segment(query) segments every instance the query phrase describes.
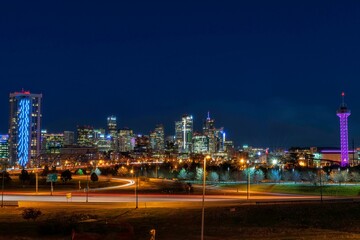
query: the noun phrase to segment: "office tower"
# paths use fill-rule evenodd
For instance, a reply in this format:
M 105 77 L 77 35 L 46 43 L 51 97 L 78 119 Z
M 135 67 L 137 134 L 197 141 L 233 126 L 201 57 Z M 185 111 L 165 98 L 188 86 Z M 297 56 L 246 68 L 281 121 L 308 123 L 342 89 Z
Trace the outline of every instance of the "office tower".
M 341 157 L 340 162 L 342 167 L 345 167 L 349 165 L 348 145 L 348 120 L 347 120 L 351 113 L 349 109 L 347 107 L 344 102 L 344 97 L 345 95 L 343 91 L 342 96 L 342 103 L 340 107 L 337 112 L 337 115 L 340 119 L 340 137 L 341 153 Z
M 118 146 L 119 144 L 118 140 L 117 127 L 117 120 L 116 116 L 112 116 L 114 115 L 107 117 L 107 121 L 108 133 L 110 137 L 111 141 L 111 150 L 116 151 L 118 150 Z
M 209 142 L 209 138 L 206 136 L 202 134 L 196 133 L 194 133 L 193 140 L 193 152 L 196 153 L 200 154 L 204 154 L 208 153 Z
M 176 142 L 178 146 L 179 152 L 180 153 L 191 153 L 192 151 L 192 145 L 193 125 L 193 117 L 190 115 L 184 115 L 181 121 L 176 121 L 175 124 L 175 132 Z
M 127 128 L 124 128 L 119 130 L 119 151 L 122 152 L 129 152 L 134 150 L 135 144 L 135 140 L 134 135 L 132 130 Z
M 217 134 L 215 126 L 215 120 L 210 118 L 210 114 L 208 111 L 208 115 L 205 121 L 204 120 L 203 130 L 203 134 L 208 137 L 209 141 L 208 148 L 208 153 L 210 153 L 211 154 L 216 152 L 217 150 Z
M 106 136 L 105 131 L 106 130 L 101 128 L 99 129 L 94 129 L 94 144 L 96 148 L 97 148 L 99 152 L 106 152 L 110 150 L 111 150 L 111 148 L 112 140 L 110 135 Z
M 117 134 L 117 120 L 116 116 L 110 116 L 107 118 L 107 122 L 108 132 L 112 137 L 115 137 Z
M 42 140 L 42 147 L 43 153 L 50 154 L 59 154 L 64 145 L 64 135 L 63 133 L 55 134 L 49 133 L 45 132 L 47 133 L 43 133 Z
M 41 104 L 42 94 L 32 94 L 28 91 L 23 91 L 21 92 L 10 93 L 10 99 L 9 97 L 10 107 L 9 132 L 9 154 L 11 164 L 18 164 L 22 167 L 25 167 L 32 159 L 35 160 L 40 155 L 41 147 Z
M 73 131 L 64 131 L 64 146 L 68 146 L 76 144 L 75 143 L 75 135 Z
M 164 129 L 163 125 L 157 125 L 155 129 L 150 135 L 150 142 L 152 150 L 157 153 L 161 153 L 164 152 L 165 145 L 164 142 L 165 142 L 164 137 Z
M 77 144 L 82 147 L 93 147 L 94 145 L 94 132 L 93 127 L 89 126 L 78 126 L 77 129 Z
M 100 140 L 104 140 L 105 138 L 105 129 L 99 128 L 101 129 L 94 129 L 94 141 Z
M 134 152 L 137 153 L 147 153 L 150 148 L 150 139 L 148 135 L 137 135 L 135 138 L 135 143 Z
M 3 160 L 8 160 L 9 156 L 9 144 L 8 139 L 9 141 L 9 135 L 0 135 L 0 158 L 1 160 L 5 159 Z

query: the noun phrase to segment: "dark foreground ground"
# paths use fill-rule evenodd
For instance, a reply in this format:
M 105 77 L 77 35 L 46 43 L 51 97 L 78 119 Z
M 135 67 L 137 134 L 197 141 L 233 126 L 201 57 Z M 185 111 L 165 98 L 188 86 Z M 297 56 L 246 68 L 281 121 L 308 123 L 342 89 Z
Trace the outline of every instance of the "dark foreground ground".
M 200 239 L 201 227 L 201 209 L 197 206 L 186 208 L 148 208 L 130 209 L 118 204 L 93 204 L 89 205 L 70 203 L 54 204 L 46 203 L 42 204 L 36 203 L 35 207 L 41 210 L 42 214 L 36 221 L 23 219 L 22 212 L 32 204 L 20 204 L 20 208 L 8 207 L 0 209 L 0 239 L 71 239 L 72 234 L 78 239 L 150 239 L 149 230 L 156 229 L 156 239 L 170 240 L 185 239 Z M 218 239 L 281 239 L 285 240 L 304 239 L 360 239 L 360 203 L 312 203 L 311 204 L 275 205 L 236 205 L 224 207 L 216 207 L 212 206 L 205 209 L 205 239 L 211 240 Z

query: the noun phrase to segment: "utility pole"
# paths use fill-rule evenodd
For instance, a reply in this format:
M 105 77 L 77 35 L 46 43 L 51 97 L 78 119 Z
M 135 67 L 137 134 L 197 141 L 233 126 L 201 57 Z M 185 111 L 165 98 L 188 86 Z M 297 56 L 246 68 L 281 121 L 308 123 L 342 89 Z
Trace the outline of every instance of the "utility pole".
M 2 177 L 2 196 L 1 205 L 2 209 L 4 205 L 4 199 L 3 201 L 4 195 L 4 185 L 5 171 L 6 170 L 5 165 L 3 165 L 4 167 Z

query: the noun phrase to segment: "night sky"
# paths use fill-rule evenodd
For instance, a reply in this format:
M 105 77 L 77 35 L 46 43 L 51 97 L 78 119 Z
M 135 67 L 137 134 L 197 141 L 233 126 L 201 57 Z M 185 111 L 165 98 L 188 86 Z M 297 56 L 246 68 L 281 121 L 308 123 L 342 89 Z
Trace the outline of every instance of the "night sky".
M 164 124 L 167 135 L 174 134 L 174 122 L 186 113 L 194 115 L 195 129 L 200 130 L 208 110 L 216 121 L 216 126 L 225 128 L 228 137 L 234 141 L 236 146 L 245 144 L 268 147 L 313 146 L 339 146 L 339 123 L 336 112 L 341 102 L 341 92 L 345 90 L 347 106 L 353 111 L 349 121 L 349 140 L 360 146 L 360 102 L 358 98 L 360 83 L 360 1 L 355 1 L 136 1 L 86 1 L 1 1 L 0 6 L 0 133 L 6 133 L 8 128 L 9 93 L 23 89 L 43 94 L 43 127 L 50 132 L 61 132 L 65 130 L 75 130 L 76 126 L 84 124 L 105 128 L 107 115 L 117 115 L 119 127 L 130 127 L 137 133 L 147 134 L 159 123 Z

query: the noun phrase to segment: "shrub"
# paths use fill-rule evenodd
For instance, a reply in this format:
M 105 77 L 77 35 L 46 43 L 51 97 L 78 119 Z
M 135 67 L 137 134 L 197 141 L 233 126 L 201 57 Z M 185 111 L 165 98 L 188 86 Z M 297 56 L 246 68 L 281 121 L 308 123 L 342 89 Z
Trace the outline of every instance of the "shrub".
M 28 208 L 24 209 L 24 210 L 22 214 L 22 217 L 26 220 L 32 219 L 34 221 L 43 213 L 39 210 L 34 208 Z

